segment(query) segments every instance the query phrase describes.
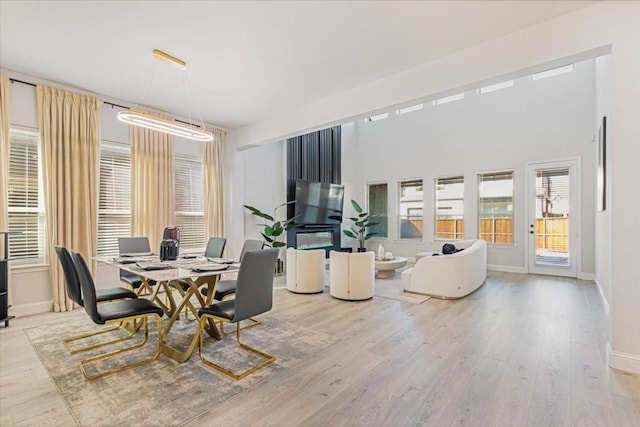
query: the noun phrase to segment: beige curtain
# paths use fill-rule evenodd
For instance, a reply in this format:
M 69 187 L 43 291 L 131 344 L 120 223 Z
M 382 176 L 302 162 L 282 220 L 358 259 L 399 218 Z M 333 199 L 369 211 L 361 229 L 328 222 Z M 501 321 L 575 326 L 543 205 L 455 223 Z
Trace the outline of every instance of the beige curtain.
M 213 129 L 213 141 L 203 142 L 201 146 L 203 160 L 204 192 L 204 207 L 205 229 L 207 236 L 223 236 L 224 231 L 223 214 L 224 210 L 223 201 L 223 149 L 225 137 L 224 131 Z
M 96 254 L 97 236 L 98 165 L 99 151 L 101 100 L 55 88 L 37 85 L 37 100 L 46 216 L 47 248 L 50 279 L 53 291 L 53 312 L 73 310 L 74 304 L 67 296 L 65 279 L 54 249 L 54 245 L 62 245 L 80 252 L 88 261 Z
M 0 75 L 0 231 L 8 231 L 8 179 L 9 157 L 9 139 L 10 135 L 9 106 L 9 90 L 10 82 L 7 76 Z M 4 254 L 0 254 L 0 257 L 4 257 Z M 5 246 L 2 243 L 2 248 Z
M 148 236 L 152 252 L 158 253 L 164 227 L 174 226 L 174 180 L 173 157 L 173 137 L 167 134 L 139 127 L 131 126 L 130 130 L 131 152 L 131 236 Z

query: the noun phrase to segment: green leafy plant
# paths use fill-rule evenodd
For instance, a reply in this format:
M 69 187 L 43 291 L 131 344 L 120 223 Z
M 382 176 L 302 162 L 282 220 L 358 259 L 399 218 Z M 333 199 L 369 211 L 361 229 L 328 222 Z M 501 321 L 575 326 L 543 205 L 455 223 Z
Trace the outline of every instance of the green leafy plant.
M 351 203 L 358 217 L 353 217 L 349 218 L 353 223 L 350 229 L 343 230 L 344 234 L 350 237 L 358 240 L 360 252 L 365 250 L 365 241 L 379 233 L 373 232 L 368 232 L 368 228 L 380 224 L 374 221 L 376 215 L 364 212 L 361 206 L 352 198 Z
M 254 207 L 247 205 L 242 205 L 247 209 L 255 216 L 263 219 L 264 223 L 260 224 L 263 228 L 262 235 L 268 246 L 274 248 L 285 247 L 287 243 L 283 241 L 286 231 L 296 224 L 296 221 L 299 215 L 286 220 L 282 219 L 277 219 L 277 210 L 290 204 L 296 201 L 289 201 L 276 206 L 273 211 L 273 215 L 269 215 Z

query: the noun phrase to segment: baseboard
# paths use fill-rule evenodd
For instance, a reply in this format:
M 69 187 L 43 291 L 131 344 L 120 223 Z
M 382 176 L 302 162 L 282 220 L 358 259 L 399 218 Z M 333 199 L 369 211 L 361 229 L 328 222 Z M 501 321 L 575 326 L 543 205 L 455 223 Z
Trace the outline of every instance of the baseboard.
M 16 318 L 21 317 L 48 312 L 52 312 L 53 303 L 50 299 L 49 301 L 44 301 L 33 303 L 21 305 L 16 305 L 12 306 L 9 310 L 10 314 L 15 316 Z
M 595 275 L 592 273 L 578 273 L 577 278 L 581 280 L 591 281 L 595 281 Z
M 525 267 L 520 267 L 501 265 L 497 265 L 487 264 L 487 270 L 512 273 L 525 274 L 527 273 Z
M 594 279 L 597 288 L 605 311 L 605 313 L 609 318 L 609 304 L 607 299 L 597 279 Z
M 621 352 L 613 351 L 611 348 L 609 343 L 607 343 L 606 351 L 607 353 L 607 362 L 609 367 L 632 373 L 636 373 L 640 374 L 640 356 Z

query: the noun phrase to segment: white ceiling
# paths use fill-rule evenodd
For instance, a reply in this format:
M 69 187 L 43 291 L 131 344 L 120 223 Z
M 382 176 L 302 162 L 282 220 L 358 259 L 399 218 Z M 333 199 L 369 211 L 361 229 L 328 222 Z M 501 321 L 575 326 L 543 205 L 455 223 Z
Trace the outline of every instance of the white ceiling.
M 39 77 L 111 98 L 185 116 L 189 113 L 195 118 L 230 129 L 242 127 L 387 76 L 573 11 L 595 2 L 589 1 L 430 1 L 418 2 L 390 1 L 250 1 L 239 2 L 185 1 L 22 1 L 0 0 L 0 66 L 5 69 Z M 181 72 L 169 64 L 152 58 L 151 52 L 156 47 L 188 62 L 186 71 Z

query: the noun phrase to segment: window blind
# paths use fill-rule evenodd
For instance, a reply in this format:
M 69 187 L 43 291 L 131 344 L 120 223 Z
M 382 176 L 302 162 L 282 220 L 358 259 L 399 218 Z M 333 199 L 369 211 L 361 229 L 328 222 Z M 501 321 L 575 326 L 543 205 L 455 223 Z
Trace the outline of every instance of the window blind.
M 10 256 L 15 264 L 40 264 L 45 262 L 45 254 L 44 243 L 45 227 L 44 206 L 40 170 L 38 132 L 10 129 L 8 189 L 8 220 L 10 236 Z
M 205 234 L 204 211 L 204 186 L 202 164 L 202 159 L 176 155 L 174 159 L 175 213 L 175 224 L 180 230 L 180 249 L 195 250 L 204 250 L 209 237 Z
M 118 237 L 130 237 L 131 170 L 130 151 L 129 146 L 114 143 L 102 142 L 100 148 L 100 167 L 99 190 L 98 222 L 97 253 L 101 256 L 118 254 Z

